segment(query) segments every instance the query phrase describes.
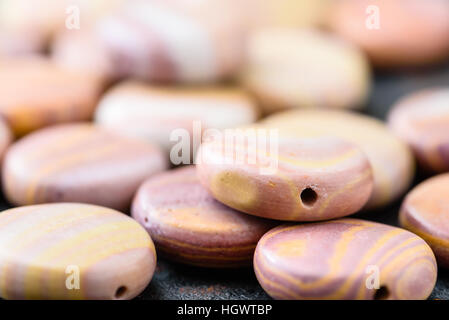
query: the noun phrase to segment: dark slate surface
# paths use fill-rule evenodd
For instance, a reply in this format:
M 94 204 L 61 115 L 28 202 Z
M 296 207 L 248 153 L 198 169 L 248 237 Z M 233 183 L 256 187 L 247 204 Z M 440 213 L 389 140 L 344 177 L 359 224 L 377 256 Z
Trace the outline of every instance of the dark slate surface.
M 163 259 L 159 258 L 157 270 L 151 283 L 137 299 L 231 299 L 242 300 L 255 299 L 260 300 L 269 299 L 257 282 L 252 269 L 230 270 L 211 270 L 186 266 L 169 262 Z M 374 91 L 367 108 L 366 113 L 381 119 L 385 118 L 392 104 L 402 96 L 417 89 L 438 86 L 449 86 L 449 65 L 441 66 L 426 70 L 404 71 L 394 74 L 377 74 L 375 78 Z M 358 217 L 393 225 L 397 225 L 397 215 L 402 199 L 387 208 L 371 212 L 367 212 L 355 215 Z M 435 299 L 449 299 L 449 271 L 439 269 L 437 285 L 430 298 Z M 419 172 L 415 180 L 415 184 L 426 178 Z M 6 202 L 0 200 L 0 209 L 7 208 Z

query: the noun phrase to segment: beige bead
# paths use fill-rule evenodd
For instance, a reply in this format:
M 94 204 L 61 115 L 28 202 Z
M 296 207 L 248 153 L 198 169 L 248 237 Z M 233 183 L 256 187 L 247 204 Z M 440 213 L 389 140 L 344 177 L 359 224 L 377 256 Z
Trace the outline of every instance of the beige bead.
M 370 90 L 370 74 L 367 62 L 363 54 L 359 50 L 334 36 L 325 34 L 318 31 L 289 29 L 273 29 L 262 31 L 254 35 L 249 44 L 247 63 L 242 75 L 243 84 L 257 96 L 265 111 L 269 113 L 280 109 L 303 108 L 327 108 L 334 109 L 357 108 L 362 107 Z
M 96 111 L 95 120 L 99 125 L 125 134 L 142 138 L 159 145 L 169 152 L 174 145 L 180 143 L 178 136 L 171 134 L 180 134 L 180 130 L 189 134 L 189 139 L 184 143 L 191 144 L 185 146 L 188 151 L 193 144 L 194 134 L 199 135 L 195 138 L 200 142 L 202 131 L 209 128 L 218 129 L 224 129 L 252 123 L 257 120 L 259 112 L 257 107 L 249 94 L 237 88 L 215 86 L 181 87 L 158 86 L 135 82 L 126 82 L 116 86 L 104 95 Z
M 363 150 L 368 158 L 373 169 L 374 179 L 374 190 L 366 208 L 375 208 L 389 204 L 403 194 L 411 184 L 414 174 L 414 161 L 411 151 L 406 144 L 398 138 L 380 121 L 360 114 L 338 111 L 298 110 L 276 114 L 262 121 L 263 126 L 280 129 L 280 136 L 301 137 L 327 136 L 338 137 L 355 144 Z
M 0 296 L 5 299 L 68 299 L 73 300 L 86 299 L 90 300 L 131 299 L 143 291 L 152 278 L 156 265 L 156 254 L 153 242 L 147 233 L 136 221 L 117 211 L 97 206 L 72 203 L 58 203 L 21 207 L 3 211 L 0 215 L 0 267 L 2 271 L 0 275 Z

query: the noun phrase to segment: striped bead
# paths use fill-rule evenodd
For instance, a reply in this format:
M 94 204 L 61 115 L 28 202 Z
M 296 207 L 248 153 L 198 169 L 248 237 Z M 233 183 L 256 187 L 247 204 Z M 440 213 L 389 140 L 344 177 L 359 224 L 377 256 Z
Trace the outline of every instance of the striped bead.
M 15 205 L 26 205 L 53 202 L 80 202 L 100 205 L 124 211 L 128 209 L 135 191 L 144 180 L 155 173 L 164 170 L 167 164 L 165 158 L 160 150 L 145 142 L 120 136 L 107 130 L 98 128 L 93 125 L 85 123 L 54 126 L 43 129 L 24 137 L 9 148 L 5 158 L 2 175 L 4 192 L 8 200 Z
M 129 299 L 138 295 L 148 284 L 152 278 L 156 263 L 156 254 L 152 240 L 141 226 L 129 217 L 116 211 L 98 206 L 70 203 L 59 203 L 21 207 L 4 211 L 0 215 L 0 297 L 7 299 Z
M 242 73 L 243 84 L 257 97 L 264 110 L 269 113 L 285 109 L 302 108 L 311 108 L 348 109 L 361 108 L 366 101 L 370 88 L 370 72 L 367 61 L 363 54 L 356 48 L 331 35 L 318 31 L 290 29 L 271 29 L 257 32 L 248 43 L 248 62 Z
M 244 23 L 240 12 L 227 0 L 204 0 L 194 1 L 172 0 L 137 0 L 126 3 L 118 13 L 99 20 L 95 26 L 80 39 L 79 35 L 67 33 L 58 40 L 54 52 L 54 58 L 66 65 L 75 65 L 87 69 L 98 67 L 97 62 L 101 62 L 101 72 L 109 78 L 132 77 L 158 81 L 181 82 L 209 82 L 233 75 L 241 65 L 244 54 L 243 50 L 245 35 Z M 79 50 L 87 60 L 83 61 L 78 56 Z M 102 52 L 102 57 L 98 57 L 98 52 Z M 73 37 L 77 43 L 74 47 Z
M 402 205 L 399 218 L 401 226 L 409 230 L 423 238 L 432 248 L 436 256 L 439 265 L 449 269 L 449 174 L 443 174 L 429 179 L 414 188 L 406 197 Z
M 396 134 L 410 145 L 414 152 L 421 166 L 429 171 L 436 172 L 442 172 L 449 171 L 449 87 L 436 89 L 428 89 L 414 93 L 400 100 L 393 108 L 389 116 L 389 123 L 390 127 Z
M 39 128 L 57 123 L 64 122 L 87 120 L 92 117 L 95 105 L 102 89 L 102 84 L 98 78 L 60 68 L 45 58 L 32 57 L 24 57 L 20 58 L 0 58 L 0 114 L 6 119 L 15 135 L 20 136 Z
M 195 133 L 200 135 L 197 139 L 201 139 L 201 131 L 208 128 L 223 129 L 251 123 L 257 120 L 258 111 L 254 102 L 244 91 L 236 88 L 220 87 L 199 87 L 179 88 L 155 86 L 136 82 L 126 82 L 118 85 L 105 94 L 96 110 L 95 121 L 101 126 L 113 129 L 130 135 L 144 138 L 161 146 L 168 152 L 176 142 L 170 140 L 172 132 L 177 129 L 184 129 L 192 138 Z M 199 132 L 194 132 L 195 121 L 199 126 Z
M 413 156 L 407 145 L 399 139 L 379 120 L 359 114 L 340 111 L 299 110 L 275 114 L 262 122 L 263 126 L 280 130 L 280 135 L 290 137 L 319 137 L 328 136 L 337 137 L 353 143 L 363 150 L 369 160 L 373 170 L 374 180 L 374 190 L 366 207 L 370 209 L 381 207 L 390 203 L 399 197 L 408 189 L 413 179 L 415 168 Z
M 321 138 L 303 139 L 291 138 L 270 141 L 270 150 L 263 148 L 267 147 L 256 143 L 235 140 L 231 148 L 225 143 L 214 141 L 204 142 L 198 151 L 197 166 L 199 177 L 202 183 L 213 195 L 219 201 L 237 210 L 261 217 L 278 220 L 301 221 L 313 221 L 330 219 L 349 215 L 358 211 L 366 204 L 372 192 L 373 182 L 371 166 L 362 151 L 350 144 L 334 138 Z M 271 148 L 277 142 L 277 152 Z M 253 154 L 252 150 L 257 150 L 257 154 Z
M 434 287 L 437 275 L 436 261 L 431 249 L 421 238 L 405 230 L 377 223 L 354 219 L 342 219 L 325 222 L 297 225 L 286 225 L 275 228 L 263 236 L 257 246 L 254 258 L 254 268 L 259 282 L 269 295 L 277 299 L 425 299 L 430 295 Z
M 196 173 L 195 167 L 190 166 L 158 175 L 149 179 L 141 186 L 133 203 L 132 216 L 149 232 L 159 251 L 170 259 L 192 265 L 207 267 L 236 267 L 247 266 L 251 264 L 256 244 L 263 234 L 276 224 L 238 212 L 216 201 L 199 182 Z
M 349 40 L 366 52 L 375 66 L 383 68 L 395 68 L 427 65 L 432 63 L 445 61 L 449 55 L 449 3 L 445 0 L 393 0 L 383 1 L 361 0 L 343 0 L 334 2 L 334 6 L 330 8 L 328 17 L 330 30 Z

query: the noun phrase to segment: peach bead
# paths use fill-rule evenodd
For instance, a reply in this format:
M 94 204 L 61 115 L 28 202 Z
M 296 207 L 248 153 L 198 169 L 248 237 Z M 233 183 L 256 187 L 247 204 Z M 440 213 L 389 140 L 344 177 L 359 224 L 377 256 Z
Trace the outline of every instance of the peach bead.
M 385 1 L 361 0 L 342 0 L 334 2 L 334 6 L 330 11 L 329 24 L 334 31 L 364 50 L 376 66 L 386 68 L 397 67 L 420 66 L 442 61 L 449 56 L 449 2 L 445 0 L 389 0 Z
M 409 95 L 403 98 L 393 107 L 388 120 L 390 128 L 402 139 L 410 145 L 414 152 L 418 161 L 424 169 L 434 172 L 442 172 L 449 171 L 449 88 L 434 88 L 420 91 Z

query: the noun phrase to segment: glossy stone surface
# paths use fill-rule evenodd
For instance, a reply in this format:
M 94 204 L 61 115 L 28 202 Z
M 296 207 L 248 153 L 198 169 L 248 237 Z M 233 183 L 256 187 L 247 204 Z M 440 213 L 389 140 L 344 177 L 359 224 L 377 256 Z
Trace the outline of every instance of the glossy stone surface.
M 449 171 L 449 87 L 429 89 L 413 93 L 403 98 L 395 105 L 390 113 L 388 121 L 391 129 L 402 139 L 408 143 L 413 150 L 418 161 L 423 168 L 432 172 L 442 172 Z
M 159 149 L 143 141 L 123 137 L 107 130 L 100 129 L 90 124 L 83 123 L 54 126 L 40 130 L 25 137 L 11 146 L 5 157 L 2 176 L 5 196 L 12 203 L 16 205 L 24 205 L 53 202 L 80 202 L 100 205 L 120 210 L 128 209 L 135 191 L 144 180 L 153 174 L 166 168 L 165 158 Z
M 255 33 L 248 45 L 248 60 L 242 76 L 242 82 L 258 98 L 264 109 L 268 113 L 283 109 L 300 108 L 324 108 L 335 109 L 358 108 L 362 107 L 370 90 L 370 71 L 365 57 L 358 49 L 336 37 L 319 31 L 290 29 L 269 29 Z
M 356 212 L 364 206 L 370 197 L 373 186 L 373 179 L 371 167 L 363 152 L 353 145 L 334 138 L 322 138 L 302 139 L 292 138 L 290 139 L 279 139 L 277 151 L 272 149 L 262 152 L 263 146 L 236 140 L 230 153 L 226 150 L 227 146 L 213 141 L 203 143 L 198 151 L 197 166 L 198 174 L 202 183 L 213 195 L 218 200 L 234 209 L 265 218 L 294 221 L 313 221 L 330 219 L 345 216 Z M 253 148 L 258 149 L 259 154 L 254 158 L 252 152 Z
M 275 228 L 262 237 L 257 246 L 254 261 L 254 266 L 257 278 L 264 289 L 271 297 L 279 299 L 426 299 L 432 291 L 436 281 L 437 269 L 435 258 L 429 246 L 419 237 L 403 229 L 372 222 L 354 219 L 343 219 L 325 222 L 300 225 L 286 225 Z M 379 286 L 376 291 L 375 285 L 378 274 Z
M 200 141 L 202 130 L 209 128 L 218 129 L 230 128 L 254 122 L 258 117 L 258 109 L 249 95 L 241 89 L 215 86 L 195 87 L 179 87 L 157 86 L 136 82 L 126 82 L 116 86 L 105 94 L 96 110 L 95 121 L 101 126 L 113 129 L 130 135 L 144 138 L 159 145 L 168 151 L 178 142 L 179 137 L 175 135 L 173 141 L 170 140 L 171 135 L 182 130 L 191 136 L 187 141 L 193 144 L 193 135 L 198 134 L 197 140 Z M 198 130 L 194 130 L 194 126 L 199 126 Z
M 442 61 L 449 56 L 449 3 L 444 0 L 394 0 L 382 1 L 360 0 L 343 0 L 334 2 L 334 6 L 331 8 L 329 22 L 331 29 L 363 49 L 368 55 L 376 66 L 386 68 L 397 67 L 420 66 Z M 379 21 L 378 27 L 374 24 Z
M 0 294 L 2 298 L 11 299 L 130 299 L 138 295 L 150 283 L 156 264 L 156 255 L 154 245 L 147 233 L 137 222 L 125 215 L 113 210 L 98 206 L 70 203 L 50 204 L 13 208 L 0 213 L 0 266 L 1 270 L 0 283 Z
M 87 120 L 91 118 L 98 98 L 102 89 L 102 83 L 98 78 L 89 76 L 75 71 L 68 71 L 57 66 L 45 58 L 41 57 L 23 57 L 19 58 L 0 58 L 0 114 L 6 119 L 15 135 L 20 136 L 42 127 L 63 122 Z
M 418 185 L 408 194 L 403 203 L 400 213 L 400 224 L 405 228 L 422 237 L 432 248 L 437 258 L 439 266 L 449 268 L 449 174 L 442 174 L 429 179 Z
M 149 232 L 159 251 L 172 260 L 193 265 L 207 267 L 238 267 L 251 265 L 255 247 L 261 236 L 276 224 L 274 222 L 253 217 L 236 211 L 216 201 L 198 181 L 195 167 L 189 166 L 158 175 L 147 180 L 140 188 L 133 203 L 132 216 Z
M 194 1 L 172 0 L 131 0 L 117 13 L 98 20 L 95 26 L 82 35 L 68 32 L 55 42 L 53 57 L 62 64 L 84 70 L 91 70 L 113 79 L 125 77 L 142 78 L 149 80 L 169 82 L 211 82 L 234 75 L 242 63 L 245 34 L 244 20 L 239 9 L 228 0 L 202 0 Z M 80 60 L 79 51 L 82 55 Z
M 353 143 L 363 150 L 369 160 L 373 170 L 374 180 L 374 189 L 366 208 L 370 209 L 377 208 L 389 204 L 403 194 L 411 184 L 415 168 L 413 156 L 407 145 L 399 139 L 379 120 L 363 115 L 349 112 L 298 110 L 274 115 L 262 121 L 262 125 L 280 130 L 280 135 L 290 137 L 319 137 L 328 136 L 337 137 Z

